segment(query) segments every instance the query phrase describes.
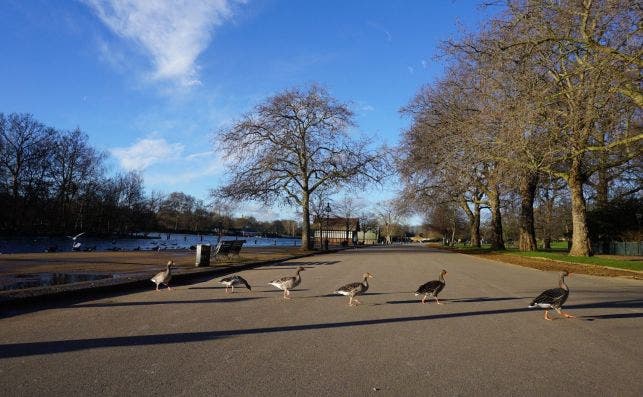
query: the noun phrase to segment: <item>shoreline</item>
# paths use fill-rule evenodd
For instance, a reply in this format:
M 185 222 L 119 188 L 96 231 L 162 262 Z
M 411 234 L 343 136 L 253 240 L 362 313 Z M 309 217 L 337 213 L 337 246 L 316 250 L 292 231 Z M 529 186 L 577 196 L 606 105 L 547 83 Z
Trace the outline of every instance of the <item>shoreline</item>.
M 198 244 L 207 244 L 213 247 L 220 241 L 245 240 L 245 247 L 300 247 L 301 238 L 279 237 L 271 238 L 258 236 L 252 237 L 200 235 L 196 234 L 174 233 L 148 236 L 114 236 L 109 238 L 87 235 L 83 236 L 77 241 L 81 244 L 77 247 L 72 246 L 76 240 L 69 236 L 40 236 L 4 238 L 0 236 L 0 254 L 30 254 L 64 252 L 90 252 L 167 251 L 194 250 Z
M 241 254 L 238 258 L 227 258 L 218 262 L 211 258 L 210 266 L 196 267 L 196 256 L 194 251 L 170 251 L 152 252 L 148 251 L 122 252 L 73 252 L 22 254 L 5 254 L 0 256 L 0 282 L 12 281 L 20 275 L 50 273 L 85 274 L 109 274 L 118 276 L 79 282 L 0 291 L 0 303 L 31 302 L 43 297 L 65 297 L 82 294 L 115 291 L 119 289 L 144 288 L 153 286 L 149 279 L 155 274 L 164 269 L 168 260 L 174 261 L 176 266 L 173 275 L 173 281 L 179 284 L 196 278 L 220 276 L 251 268 L 268 265 L 291 259 L 295 259 L 337 251 L 302 251 L 298 249 L 278 247 L 254 247 L 242 249 Z

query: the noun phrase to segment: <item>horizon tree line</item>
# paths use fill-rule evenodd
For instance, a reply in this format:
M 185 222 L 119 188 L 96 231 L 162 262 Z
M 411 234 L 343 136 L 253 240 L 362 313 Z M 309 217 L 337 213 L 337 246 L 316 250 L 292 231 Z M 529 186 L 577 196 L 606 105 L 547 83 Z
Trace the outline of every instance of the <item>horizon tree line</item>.
M 29 114 L 12 113 L 5 115 L 0 112 L 0 223 L 0 234 L 16 236 L 21 235 L 72 235 L 82 232 L 97 235 L 127 235 L 140 232 L 175 232 L 208 233 L 219 232 L 234 233 L 244 229 L 274 236 L 294 234 L 291 220 L 258 221 L 252 217 L 238 218 L 229 213 L 215 212 L 212 207 L 190 195 L 180 192 L 165 194 L 157 192 L 145 193 L 143 177 L 136 171 L 108 175 L 105 166 L 106 155 L 91 146 L 85 133 L 78 128 L 69 131 L 56 129 L 45 125 Z

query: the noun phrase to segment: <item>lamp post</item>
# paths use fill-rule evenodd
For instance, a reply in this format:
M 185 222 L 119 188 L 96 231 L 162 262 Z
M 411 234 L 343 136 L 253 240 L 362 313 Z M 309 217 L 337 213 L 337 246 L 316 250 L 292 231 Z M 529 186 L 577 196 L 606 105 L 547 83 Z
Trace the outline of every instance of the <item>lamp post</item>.
M 320 214 L 319 217 L 319 229 L 320 243 L 319 248 L 320 250 L 323 249 L 323 215 Z
M 329 203 L 327 203 L 326 208 L 325 206 L 324 210 L 326 213 L 326 233 L 327 233 L 325 241 L 324 240 L 325 245 L 325 249 L 328 250 L 329 236 L 329 222 L 330 212 L 332 211 Z

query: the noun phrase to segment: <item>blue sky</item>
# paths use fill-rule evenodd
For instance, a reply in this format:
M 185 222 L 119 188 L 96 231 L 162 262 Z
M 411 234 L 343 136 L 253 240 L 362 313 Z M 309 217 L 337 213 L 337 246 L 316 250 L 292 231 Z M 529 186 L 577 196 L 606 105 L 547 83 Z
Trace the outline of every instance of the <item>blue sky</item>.
M 433 82 L 443 71 L 442 61 L 436 58 L 440 41 L 477 28 L 485 17 L 475 0 L 374 1 L 186 0 L 182 1 L 150 0 L 4 0 L 0 6 L 0 113 L 30 113 L 44 123 L 62 129 L 82 128 L 93 146 L 110 154 L 110 172 L 141 170 L 148 191 L 181 191 L 208 201 L 208 191 L 220 183 L 223 169 L 218 155 L 213 151 L 212 134 L 266 98 L 284 89 L 316 82 L 325 86 L 335 98 L 352 105 L 359 131 L 376 137 L 376 141 L 394 145 L 408 122 L 398 112 L 413 96 L 421 85 Z M 290 209 L 274 208 L 268 211 L 250 203 L 238 211 L 265 219 L 292 216 Z M 363 201 L 375 201 L 394 197 L 396 183 L 392 180 L 384 190 L 361 193 Z

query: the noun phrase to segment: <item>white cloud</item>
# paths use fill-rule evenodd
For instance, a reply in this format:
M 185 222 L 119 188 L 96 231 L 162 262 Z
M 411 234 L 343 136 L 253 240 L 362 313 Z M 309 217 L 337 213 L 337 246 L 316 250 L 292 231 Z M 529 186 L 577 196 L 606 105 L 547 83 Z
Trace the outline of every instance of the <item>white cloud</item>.
M 183 145 L 179 143 L 168 143 L 164 138 L 158 139 L 141 139 L 134 144 L 128 147 L 111 149 L 110 152 L 116 157 L 123 168 L 129 170 L 143 170 L 154 164 L 176 159 L 180 157 L 184 149 Z
M 181 159 L 181 164 L 169 166 L 162 172 L 151 173 L 145 176 L 146 181 L 153 185 L 164 186 L 182 186 L 200 180 L 208 180 L 208 178 L 220 175 L 224 170 L 224 166 L 222 161 L 219 157 L 203 158 L 205 153 L 198 153 L 195 155 L 189 155 Z
M 297 207 L 289 208 L 274 206 L 266 206 L 261 204 L 249 202 L 240 204 L 234 211 L 237 216 L 251 216 L 260 221 L 270 221 L 280 219 L 289 219 L 300 220 L 301 216 L 296 213 Z
M 175 81 L 186 87 L 202 84 L 198 78 L 198 67 L 195 60 L 209 44 L 215 27 L 219 26 L 233 14 L 228 0 L 81 0 L 89 5 L 101 21 L 118 36 L 136 43 L 151 59 L 154 69 L 150 77 L 155 80 L 168 80 Z
M 426 69 L 428 64 L 426 60 L 421 60 L 421 64 L 424 69 Z
M 215 154 L 215 151 L 211 150 L 211 151 L 196 153 L 191 154 L 186 157 L 187 160 L 192 160 L 201 158 L 205 158 L 216 155 Z
M 413 69 L 415 68 L 411 66 L 407 66 L 407 68 L 410 74 L 413 74 L 415 69 Z

